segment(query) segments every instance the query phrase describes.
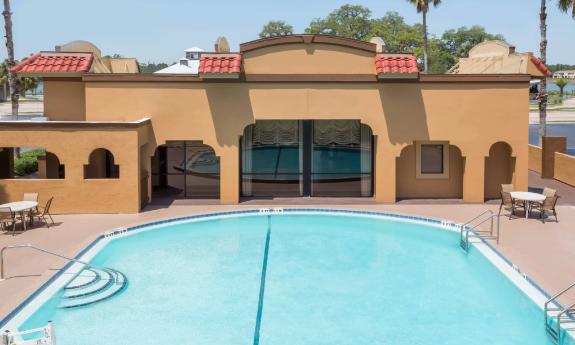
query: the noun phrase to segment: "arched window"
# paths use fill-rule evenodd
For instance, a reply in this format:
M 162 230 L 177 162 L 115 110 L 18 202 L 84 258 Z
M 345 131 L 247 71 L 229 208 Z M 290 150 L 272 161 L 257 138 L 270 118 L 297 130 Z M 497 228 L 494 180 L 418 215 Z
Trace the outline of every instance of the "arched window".
M 114 164 L 114 156 L 109 150 L 101 148 L 93 150 L 90 155 L 89 160 L 89 164 L 84 166 L 84 178 L 88 179 L 119 178 L 119 166 Z
M 38 169 L 40 178 L 51 179 L 61 179 L 65 178 L 65 166 L 62 164 L 60 164 L 59 158 L 54 154 L 50 152 L 46 152 L 45 155 L 38 157 Z

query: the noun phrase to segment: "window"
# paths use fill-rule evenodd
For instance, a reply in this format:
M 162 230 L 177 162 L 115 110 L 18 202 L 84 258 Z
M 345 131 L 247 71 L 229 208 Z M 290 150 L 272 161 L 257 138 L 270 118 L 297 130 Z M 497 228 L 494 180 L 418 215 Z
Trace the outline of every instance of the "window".
M 84 179 L 115 179 L 119 178 L 119 166 L 114 163 L 114 156 L 109 150 L 101 148 L 93 150 L 89 157 L 89 164 L 84 166 Z
M 65 168 L 56 155 L 48 151 L 44 148 L 30 147 L 24 147 L 14 148 L 11 147 L 7 148 L 0 148 L 0 179 L 63 179 L 65 175 Z
M 416 178 L 449 178 L 449 142 L 427 141 L 429 142 L 416 142 Z

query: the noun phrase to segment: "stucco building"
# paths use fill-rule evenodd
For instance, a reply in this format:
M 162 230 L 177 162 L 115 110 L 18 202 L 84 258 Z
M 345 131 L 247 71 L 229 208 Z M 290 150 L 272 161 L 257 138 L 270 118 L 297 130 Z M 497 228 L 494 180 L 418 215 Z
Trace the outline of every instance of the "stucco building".
M 15 179 L 10 174 L 10 149 L 0 152 L 1 163 L 0 200 L 19 200 L 23 192 L 34 191 L 44 197 L 55 196 L 55 212 L 137 212 L 148 202 L 161 199 L 190 198 L 216 198 L 230 204 L 253 198 L 317 196 L 371 198 L 380 203 L 409 198 L 453 198 L 475 203 L 499 196 L 500 183 L 514 183 L 517 189 L 527 190 L 528 138 L 528 92 L 531 75 L 527 73 L 426 75 L 419 73 L 414 55 L 379 53 L 376 44 L 337 37 L 318 35 L 293 35 L 244 43 L 236 53 L 201 52 L 198 75 L 103 73 L 93 70 L 94 52 L 42 53 L 15 68 L 18 74 L 41 76 L 44 81 L 46 122 L 0 122 L 0 147 L 44 147 L 49 153 L 41 170 L 41 179 Z

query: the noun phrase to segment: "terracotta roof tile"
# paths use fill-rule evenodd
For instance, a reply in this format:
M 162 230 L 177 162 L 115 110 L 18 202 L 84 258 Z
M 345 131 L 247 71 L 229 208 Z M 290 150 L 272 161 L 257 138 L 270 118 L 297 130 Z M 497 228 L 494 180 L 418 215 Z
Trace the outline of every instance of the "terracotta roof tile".
M 92 54 L 88 53 L 39 53 L 31 56 L 12 68 L 11 71 L 17 73 L 80 73 L 89 72 L 93 58 Z
M 419 73 L 417 62 L 415 56 L 410 54 L 378 54 L 375 58 L 376 68 L 377 74 L 414 74 Z
M 548 68 L 539 58 L 535 56 L 530 54 L 532 62 L 535 64 L 538 69 L 548 77 L 552 77 L 552 73 Z
M 241 67 L 242 59 L 241 54 L 201 54 L 199 67 L 198 72 L 201 74 L 239 74 L 241 71 Z

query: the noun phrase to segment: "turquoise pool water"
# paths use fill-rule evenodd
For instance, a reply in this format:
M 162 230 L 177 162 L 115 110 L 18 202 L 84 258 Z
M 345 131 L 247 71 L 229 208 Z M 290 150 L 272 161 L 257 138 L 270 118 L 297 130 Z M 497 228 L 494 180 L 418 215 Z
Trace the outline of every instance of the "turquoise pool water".
M 118 269 L 127 275 L 130 285 L 123 293 L 107 301 L 76 309 L 58 309 L 60 295 L 55 295 L 25 322 L 21 329 L 43 326 L 49 319 L 54 322 L 59 345 L 134 344 L 242 344 L 283 345 L 302 344 L 463 344 L 470 345 L 552 344 L 545 335 L 542 311 L 497 269 L 475 249 L 466 255 L 459 249 L 457 233 L 414 223 L 360 217 L 292 214 L 271 216 L 272 226 L 268 239 L 266 216 L 235 217 L 174 225 L 113 240 L 98 253 L 91 263 Z

